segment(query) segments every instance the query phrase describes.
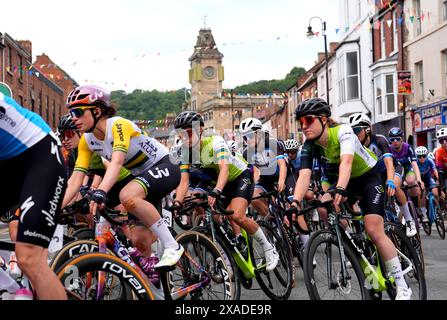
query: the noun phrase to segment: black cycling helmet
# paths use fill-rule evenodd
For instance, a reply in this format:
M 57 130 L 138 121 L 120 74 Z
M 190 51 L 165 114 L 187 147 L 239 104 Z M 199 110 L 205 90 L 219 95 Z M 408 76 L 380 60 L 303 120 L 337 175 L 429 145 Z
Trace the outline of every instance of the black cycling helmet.
M 199 113 L 192 111 L 182 111 L 176 118 L 174 122 L 174 125 L 175 129 L 183 129 L 192 128 L 193 121 L 194 122 L 199 121 L 201 127 L 204 126 L 204 122 L 202 117 Z
M 73 130 L 77 131 L 77 128 L 72 119 L 70 114 L 66 114 L 60 118 L 57 128 L 59 133 L 60 133 L 67 130 Z
M 318 98 L 310 98 L 300 103 L 297 107 L 295 111 L 295 117 L 297 121 L 300 117 L 302 117 L 308 115 L 319 115 L 323 114 L 329 117 L 331 113 L 330 107 L 325 100 Z
M 397 137 L 403 137 L 403 135 L 404 135 L 402 130 L 398 127 L 394 127 L 390 129 L 388 133 L 388 137 L 390 138 Z

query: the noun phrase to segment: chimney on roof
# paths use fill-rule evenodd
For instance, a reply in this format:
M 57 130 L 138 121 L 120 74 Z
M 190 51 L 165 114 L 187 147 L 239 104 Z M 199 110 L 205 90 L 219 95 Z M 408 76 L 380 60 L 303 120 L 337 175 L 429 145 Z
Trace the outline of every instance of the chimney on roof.
M 319 52 L 318 54 L 318 58 L 317 63 L 318 63 L 324 60 L 325 58 L 325 53 L 323 52 Z
M 17 41 L 22 48 L 29 53 L 32 58 L 32 42 L 28 40 L 19 40 Z
M 330 48 L 329 52 L 333 53 L 335 52 L 337 47 L 339 44 L 338 42 L 331 42 L 330 44 Z

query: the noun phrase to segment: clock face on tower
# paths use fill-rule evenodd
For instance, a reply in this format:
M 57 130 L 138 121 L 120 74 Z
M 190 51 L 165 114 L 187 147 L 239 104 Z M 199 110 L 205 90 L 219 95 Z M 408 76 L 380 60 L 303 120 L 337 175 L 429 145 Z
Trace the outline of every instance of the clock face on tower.
M 211 66 L 206 66 L 202 71 L 203 76 L 206 78 L 211 79 L 215 77 L 216 72 L 215 68 Z

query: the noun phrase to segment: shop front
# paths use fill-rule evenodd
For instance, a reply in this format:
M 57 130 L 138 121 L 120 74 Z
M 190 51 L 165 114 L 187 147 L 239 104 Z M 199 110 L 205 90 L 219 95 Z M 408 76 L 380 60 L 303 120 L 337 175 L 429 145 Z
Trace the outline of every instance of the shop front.
M 416 137 L 415 146 L 425 146 L 431 151 L 437 146 L 436 133 L 436 127 L 443 124 L 447 124 L 447 99 L 438 102 L 423 106 L 414 111 L 413 120 L 413 127 Z

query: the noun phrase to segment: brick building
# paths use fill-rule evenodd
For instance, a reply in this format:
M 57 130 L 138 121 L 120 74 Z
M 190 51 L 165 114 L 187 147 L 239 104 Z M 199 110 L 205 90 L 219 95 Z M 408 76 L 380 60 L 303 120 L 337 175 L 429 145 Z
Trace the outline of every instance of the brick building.
M 68 82 L 71 82 L 71 88 L 78 84 L 62 70 L 59 75 L 63 80 L 59 86 L 54 79 L 57 76 L 51 76 L 41 69 L 34 66 L 36 63 L 32 64 L 32 43 L 26 39 L 22 41 L 13 39 L 9 34 L 0 34 L 0 82 L 7 85 L 11 89 L 13 97 L 20 105 L 37 113 L 55 130 L 60 117 L 65 113 L 64 107 L 69 88 Z M 61 69 L 56 66 L 54 69 Z

